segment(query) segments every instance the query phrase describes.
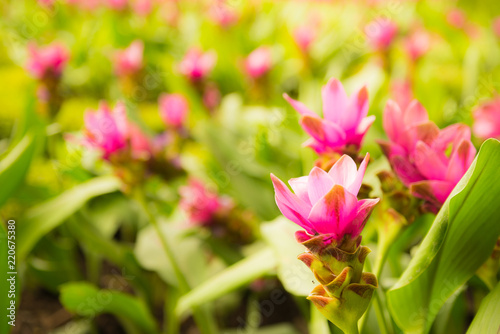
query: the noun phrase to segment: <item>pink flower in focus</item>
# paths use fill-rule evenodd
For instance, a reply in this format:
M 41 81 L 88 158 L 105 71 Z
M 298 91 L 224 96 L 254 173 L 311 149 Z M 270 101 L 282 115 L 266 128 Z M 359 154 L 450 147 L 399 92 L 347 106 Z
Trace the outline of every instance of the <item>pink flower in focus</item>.
M 453 124 L 441 130 L 432 122 L 428 120 L 427 110 L 415 99 L 404 111 L 393 101 L 388 101 L 384 113 L 383 125 L 390 142 L 379 142 L 393 169 L 404 184 L 410 188 L 410 192 L 415 196 L 424 199 L 431 205 L 431 209 L 436 213 L 445 201 L 455 186 L 465 173 L 475 157 L 476 150 L 470 140 L 470 128 L 463 124 Z M 451 153 L 447 153 L 451 146 Z
M 206 77 L 215 65 L 217 57 L 215 51 L 209 51 L 204 53 L 198 48 L 191 48 L 186 54 L 183 59 L 179 65 L 179 71 L 184 75 L 194 81 L 200 80 Z
M 183 127 L 186 120 L 187 115 L 189 108 L 188 103 L 186 99 L 183 95 L 179 94 L 162 94 L 159 99 L 160 114 L 164 122 L 167 126 L 171 126 L 178 129 Z
M 112 112 L 106 103 L 101 103 L 97 111 L 88 110 L 84 115 L 85 133 L 84 145 L 93 148 L 97 148 L 103 152 L 103 158 L 108 160 L 113 154 L 128 148 L 133 158 L 140 158 L 150 153 L 150 142 L 148 137 L 144 135 L 138 126 L 128 121 L 126 114 L 125 106 L 122 102 L 117 104 Z
M 375 50 L 381 51 L 385 50 L 389 47 L 397 33 L 398 28 L 396 24 L 390 20 L 382 19 L 376 19 L 365 26 L 365 34 L 369 42 Z
M 292 107 L 302 115 L 300 122 L 302 127 L 312 138 L 303 144 L 315 150 L 320 155 L 324 153 L 331 152 L 343 153 L 347 146 L 353 145 L 359 149 L 364 136 L 375 119 L 375 116 L 366 117 L 368 112 L 368 93 L 366 87 L 362 88 L 350 97 L 348 97 L 340 81 L 332 78 L 322 89 L 323 111 L 323 119 L 300 102 L 292 99 L 288 95 L 284 94 L 284 98 L 292 105 Z
M 127 76 L 135 74 L 140 71 L 143 65 L 143 57 L 144 45 L 141 40 L 136 40 L 131 43 L 126 49 L 116 52 L 114 59 L 115 61 L 115 71 L 118 76 Z
M 500 138 L 500 97 L 496 97 L 496 98 L 477 107 L 473 112 L 474 121 L 473 130 L 474 134 L 478 137 L 483 139 L 492 138 Z
M 61 76 L 69 58 L 69 53 L 65 47 L 59 44 L 54 44 L 43 47 L 38 47 L 33 43 L 29 43 L 28 48 L 29 56 L 26 68 L 35 78 L 40 80 L 50 76 L 57 77 Z
M 405 41 L 405 47 L 406 51 L 414 62 L 421 57 L 429 50 L 430 44 L 430 39 L 429 35 L 426 31 L 422 30 L 417 30 L 407 37 Z
M 340 240 L 346 235 L 355 238 L 360 234 L 374 207 L 380 199 L 368 199 L 358 200 L 357 197 L 369 159 L 368 153 L 358 170 L 354 161 L 348 155 L 343 155 L 330 170 L 328 173 L 315 166 L 308 175 L 288 180 L 295 193 L 291 192 L 283 182 L 271 173 L 271 177 L 275 191 L 275 197 L 277 205 L 284 216 L 304 229 L 309 237 L 320 234 L 331 236 L 334 240 Z
M 498 38 L 500 38 L 500 16 L 494 19 L 492 27 L 493 29 L 493 31 Z
M 309 49 L 311 45 L 316 38 L 317 34 L 316 30 L 313 26 L 309 25 L 303 25 L 298 27 L 293 30 L 293 36 L 296 43 L 303 52 L 307 52 Z
M 213 222 L 213 220 L 218 212 L 229 209 L 232 205 L 231 199 L 224 197 L 220 197 L 215 193 L 205 187 L 202 182 L 194 179 L 190 179 L 188 185 L 180 188 L 179 191 L 181 197 L 179 205 L 188 215 L 190 223 L 196 225 L 208 225 Z
M 260 77 L 267 73 L 272 67 L 272 55 L 271 51 L 269 47 L 263 46 L 256 49 L 249 54 L 246 59 L 244 64 L 247 74 L 251 77 L 255 79 Z

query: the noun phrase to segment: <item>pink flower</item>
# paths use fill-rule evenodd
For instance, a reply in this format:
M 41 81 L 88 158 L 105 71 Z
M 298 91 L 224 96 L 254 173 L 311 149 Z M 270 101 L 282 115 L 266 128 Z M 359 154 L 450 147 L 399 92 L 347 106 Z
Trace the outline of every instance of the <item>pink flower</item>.
M 249 54 L 244 63 L 245 69 L 248 75 L 253 78 L 259 78 L 265 74 L 271 69 L 272 65 L 272 55 L 271 51 L 269 47 L 262 46 L 256 49 Z
M 405 47 L 406 51 L 414 62 L 421 57 L 429 50 L 430 44 L 430 40 L 429 35 L 426 31 L 422 30 L 417 30 L 407 37 L 405 41 Z
M 367 38 L 369 42 L 375 50 L 381 51 L 385 50 L 389 47 L 397 33 L 398 28 L 396 24 L 390 20 L 384 19 L 376 19 L 365 26 L 365 33 Z
M 493 29 L 493 31 L 498 38 L 500 38 L 500 16 L 494 19 L 492 27 Z
M 209 11 L 209 15 L 212 20 L 213 21 L 222 27 L 226 28 L 234 24 L 238 21 L 239 17 L 238 13 L 233 9 L 224 2 L 226 1 L 215 1 L 215 3 L 210 6 Z
M 293 30 L 293 36 L 296 43 L 303 52 L 304 52 L 308 51 L 311 45 L 316 38 L 317 34 L 316 30 L 313 26 L 309 25 L 304 25 L 298 27 Z
M 292 179 L 288 181 L 295 193 L 294 195 L 283 182 L 272 174 L 271 176 L 275 192 L 276 203 L 284 216 L 304 229 L 309 237 L 320 234 L 329 235 L 336 240 L 340 240 L 346 235 L 356 238 L 361 232 L 372 211 L 374 205 L 378 203 L 379 199 L 368 199 L 358 200 L 357 195 L 360 188 L 369 158 L 368 153 L 358 171 L 354 161 L 347 155 L 342 156 L 331 169 L 328 173 L 315 166 L 307 176 Z
M 152 0 L 135 0 L 133 3 L 133 9 L 136 14 L 141 16 L 145 16 L 149 15 L 152 11 L 153 9 L 153 5 Z
M 371 125 L 375 119 L 375 116 L 366 117 L 368 112 L 368 93 L 366 87 L 362 88 L 349 98 L 346 94 L 342 85 L 338 80 L 333 78 L 322 88 L 323 110 L 324 120 L 300 102 L 292 99 L 284 93 L 284 97 L 292 106 L 292 107 L 302 115 L 300 122 L 302 127 L 312 138 L 303 144 L 315 150 L 320 155 L 327 152 L 336 152 L 341 153 L 349 146 L 353 145 L 359 149 L 363 138 Z
M 128 0 L 107 0 L 107 6 L 113 10 L 120 11 L 125 10 L 128 6 Z
M 446 17 L 447 21 L 451 26 L 456 28 L 461 29 L 465 28 L 467 22 L 467 18 L 465 14 L 462 10 L 456 8 L 454 9 L 453 9 L 448 12 Z
M 206 86 L 203 96 L 203 103 L 205 107 L 211 111 L 215 109 L 219 104 L 221 99 L 221 94 L 219 90 L 216 85 L 212 84 L 210 84 Z
M 127 76 L 135 74 L 140 71 L 143 65 L 143 57 L 144 45 L 142 41 L 136 40 L 131 43 L 126 49 L 116 52 L 115 57 L 115 71 L 118 76 Z
M 428 120 L 427 110 L 415 99 L 403 112 L 394 101 L 388 101 L 384 113 L 383 125 L 390 142 L 379 142 L 393 169 L 404 184 L 409 187 L 412 194 L 427 201 L 435 213 L 445 201 L 455 186 L 465 173 L 471 164 L 475 156 L 476 150 L 470 140 L 470 128 L 463 124 L 455 124 L 441 130 L 432 122 Z M 447 153 L 451 146 L 451 153 Z
M 28 45 L 29 58 L 26 67 L 29 72 L 37 79 L 41 80 L 47 77 L 60 77 L 69 58 L 69 53 L 63 45 L 59 44 L 54 44 L 43 47 L 37 47 L 33 42 Z
M 196 48 L 191 48 L 186 54 L 183 59 L 179 65 L 179 71 L 184 75 L 194 81 L 200 80 L 206 77 L 215 65 L 216 59 L 217 57 L 215 52 L 211 51 L 203 53 L 200 49 Z
M 105 103 L 101 103 L 97 111 L 88 110 L 84 115 L 85 131 L 85 138 L 83 142 L 84 145 L 93 148 L 97 148 L 103 152 L 103 158 L 108 160 L 115 153 L 128 149 L 133 158 L 140 158 L 150 154 L 150 142 L 148 137 L 142 132 L 138 126 L 132 123 L 127 119 L 125 106 L 122 102 L 117 104 L 112 112 Z
M 179 190 L 181 197 L 179 204 L 182 209 L 187 213 L 191 224 L 200 225 L 208 225 L 212 223 L 217 213 L 223 210 L 228 210 L 232 205 L 231 199 L 224 197 L 220 197 L 215 193 L 206 188 L 203 183 L 195 179 L 191 179 L 187 186 L 183 186 Z
M 481 105 L 474 110 L 473 114 L 475 122 L 474 121 L 473 130 L 474 134 L 478 137 L 484 139 L 493 137 L 494 138 L 500 138 L 500 97 L 496 97 L 496 98 Z
M 187 115 L 189 108 L 188 103 L 186 99 L 183 95 L 179 94 L 162 94 L 159 99 L 160 114 L 163 120 L 166 125 L 171 126 L 178 129 L 183 127 L 186 120 Z

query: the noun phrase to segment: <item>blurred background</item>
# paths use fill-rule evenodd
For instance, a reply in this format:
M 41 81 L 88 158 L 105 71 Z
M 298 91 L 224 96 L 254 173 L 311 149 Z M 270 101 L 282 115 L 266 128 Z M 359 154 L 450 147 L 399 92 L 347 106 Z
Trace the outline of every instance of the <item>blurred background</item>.
M 189 310 L 194 305 L 206 305 L 222 333 L 308 333 L 309 304 L 303 297 L 312 287 L 310 275 L 284 272 L 261 249 L 270 244 L 295 257 L 302 250 L 284 242 L 278 245 L 274 236 L 290 232 L 292 243 L 294 227 L 283 224 L 265 225 L 279 216 L 269 175 L 271 171 L 283 180 L 308 174 L 317 156 L 301 144 L 308 138 L 298 124 L 299 115 L 282 99 L 283 92 L 321 113 L 321 87 L 332 77 L 340 79 L 349 95 L 366 84 L 369 94 L 369 114 L 378 117 L 364 140 L 363 152 L 369 152 L 379 165 L 387 166 L 375 139 L 384 137 L 381 115 L 388 98 L 404 106 L 416 97 L 440 127 L 459 122 L 473 126 L 475 145 L 491 135 L 474 128 L 476 111 L 498 98 L 500 67 L 500 8 L 496 0 L 468 1 L 379 1 L 107 0 L 1 0 L 0 5 L 0 207 L 2 220 L 17 220 L 18 322 L 12 333 L 149 333 L 199 333 Z M 202 293 L 180 303 L 179 282 L 150 221 L 156 219 L 169 242 L 191 289 L 244 258 L 252 262 L 225 281 L 236 288 L 221 291 L 217 298 Z M 105 110 L 124 111 L 130 126 L 124 143 L 111 149 L 102 143 L 107 131 L 96 130 L 92 115 Z M 467 329 L 469 305 L 464 298 L 452 308 L 456 317 L 446 318 L 437 325 L 457 334 Z M 271 301 L 272 311 L 266 313 L 265 301 Z

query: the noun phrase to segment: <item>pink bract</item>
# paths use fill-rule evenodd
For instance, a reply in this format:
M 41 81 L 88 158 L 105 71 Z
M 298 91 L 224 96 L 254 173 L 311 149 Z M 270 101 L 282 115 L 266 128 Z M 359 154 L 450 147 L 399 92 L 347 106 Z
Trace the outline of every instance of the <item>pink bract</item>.
M 364 136 L 375 119 L 375 116 L 366 117 L 368 112 L 368 92 L 365 86 L 350 97 L 348 97 L 340 81 L 332 78 L 322 89 L 323 111 L 323 119 L 299 101 L 291 99 L 288 95 L 284 94 L 284 98 L 291 104 L 293 108 L 301 114 L 301 118 L 300 123 L 302 127 L 312 138 L 307 141 L 304 145 L 311 147 L 319 154 L 330 152 L 334 152 L 343 153 L 347 146 L 352 145 L 359 149 Z
M 179 71 L 184 75 L 194 81 L 200 80 L 206 77 L 210 72 L 214 66 L 216 62 L 217 56 L 214 51 L 203 52 L 197 48 L 191 48 L 186 54 L 183 59 L 179 65 Z
M 29 58 L 26 67 L 30 74 L 39 80 L 49 76 L 60 77 L 69 58 L 69 53 L 63 45 L 57 43 L 42 47 L 37 47 L 33 42 L 28 45 Z
M 131 43 L 127 48 L 116 53 L 114 58 L 115 62 L 115 71 L 118 76 L 123 76 L 132 75 L 136 73 L 142 69 L 143 63 L 143 59 L 144 45 L 142 41 L 136 40 Z
M 375 20 L 371 22 L 365 26 L 365 34 L 369 42 L 375 50 L 382 51 L 387 49 L 391 44 L 393 40 L 397 33 L 398 29 L 397 25 L 393 22 L 389 20 L 380 18 Z
M 175 94 L 162 94 L 159 99 L 159 104 L 160 114 L 163 120 L 166 125 L 171 126 L 175 128 L 180 128 L 184 125 L 188 112 L 189 108 L 187 99 L 183 95 L 173 93 Z
M 474 118 L 473 131 L 476 136 L 482 139 L 493 138 L 500 138 L 500 97 L 497 97 L 492 100 L 482 104 L 474 110 L 473 114 Z
M 347 155 L 342 156 L 331 169 L 328 173 L 315 166 L 307 176 L 291 179 L 289 183 L 295 193 L 291 192 L 283 182 L 271 173 L 271 177 L 275 191 L 275 197 L 277 205 L 284 216 L 304 229 L 309 236 L 321 234 L 330 236 L 337 240 L 341 240 L 346 235 L 355 238 L 360 234 L 374 207 L 380 199 L 368 199 L 358 200 L 357 196 L 369 159 L 368 153 L 358 170 L 354 161 Z
M 403 111 L 395 101 L 388 101 L 384 113 L 383 125 L 390 142 L 379 142 L 392 167 L 402 182 L 409 187 L 412 194 L 425 200 L 433 205 L 435 212 L 443 204 L 455 186 L 465 173 L 471 164 L 475 156 L 476 150 L 470 140 L 470 128 L 463 124 L 453 124 L 441 130 L 432 122 L 428 120 L 427 110 L 415 99 Z
M 265 74 L 271 69 L 272 65 L 272 57 L 271 48 L 263 46 L 256 49 L 249 54 L 245 61 L 245 69 L 248 75 L 253 78 L 259 78 Z

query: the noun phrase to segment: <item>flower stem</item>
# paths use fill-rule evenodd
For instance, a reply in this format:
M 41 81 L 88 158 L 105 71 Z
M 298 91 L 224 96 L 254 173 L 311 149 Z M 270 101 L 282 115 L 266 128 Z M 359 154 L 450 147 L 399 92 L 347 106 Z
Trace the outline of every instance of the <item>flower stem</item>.
M 174 271 L 178 283 L 179 293 L 184 294 L 191 290 L 188 282 L 175 258 L 174 254 L 168 243 L 167 239 L 162 231 L 156 218 L 149 208 L 144 195 L 143 191 L 137 191 L 135 198 L 140 205 L 156 232 L 162 245 L 164 252 Z M 202 334 L 214 334 L 218 333 L 215 321 L 207 308 L 197 307 L 192 309 L 193 317 L 198 326 L 198 328 Z

